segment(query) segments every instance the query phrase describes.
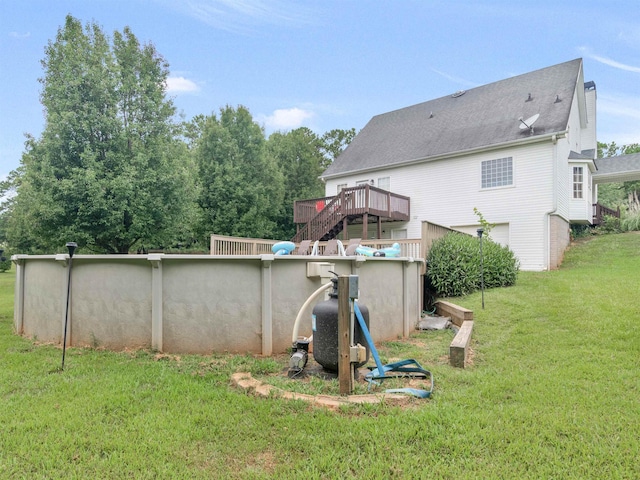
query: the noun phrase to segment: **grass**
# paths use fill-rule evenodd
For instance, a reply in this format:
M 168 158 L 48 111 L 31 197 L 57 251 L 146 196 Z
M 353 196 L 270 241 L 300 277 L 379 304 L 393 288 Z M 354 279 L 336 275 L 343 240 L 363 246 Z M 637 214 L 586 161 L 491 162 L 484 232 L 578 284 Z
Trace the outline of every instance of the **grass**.
M 12 335 L 13 273 L 0 273 L 0 478 L 176 478 L 259 479 L 293 477 L 314 479 L 353 478 L 486 478 L 490 479 L 557 478 L 640 478 L 640 408 L 640 330 L 636 327 L 640 312 L 640 234 L 596 236 L 570 248 L 561 269 L 553 272 L 522 272 L 515 287 L 485 291 L 485 309 L 481 310 L 479 293 L 451 300 L 475 311 L 474 364 L 465 370 L 448 367 L 446 356 L 451 333 L 418 334 L 408 342 L 390 342 L 380 347 L 383 359 L 416 358 L 435 375 L 433 399 L 416 401 L 410 409 L 381 405 L 354 407 L 334 412 L 296 402 L 252 397 L 229 387 L 229 376 L 236 371 L 249 371 L 258 376 L 274 376 L 282 370 L 284 359 L 226 355 L 202 356 L 165 355 L 147 351 L 109 352 L 98 349 L 68 349 L 64 372 L 59 372 L 61 348 Z

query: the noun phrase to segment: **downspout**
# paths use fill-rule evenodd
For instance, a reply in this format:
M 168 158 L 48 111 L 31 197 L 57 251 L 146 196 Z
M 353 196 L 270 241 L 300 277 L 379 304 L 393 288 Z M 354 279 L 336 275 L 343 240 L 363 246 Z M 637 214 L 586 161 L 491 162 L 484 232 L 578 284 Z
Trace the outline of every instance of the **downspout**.
M 558 134 L 553 134 L 551 138 L 553 146 L 552 148 L 553 152 L 552 158 L 553 164 L 553 176 L 552 205 L 552 209 L 545 214 L 546 218 L 546 242 L 547 248 L 545 248 L 545 257 L 546 269 L 550 271 L 551 243 L 551 216 L 557 214 L 558 206 L 558 175 L 557 144 L 559 139 L 566 137 L 566 132 Z

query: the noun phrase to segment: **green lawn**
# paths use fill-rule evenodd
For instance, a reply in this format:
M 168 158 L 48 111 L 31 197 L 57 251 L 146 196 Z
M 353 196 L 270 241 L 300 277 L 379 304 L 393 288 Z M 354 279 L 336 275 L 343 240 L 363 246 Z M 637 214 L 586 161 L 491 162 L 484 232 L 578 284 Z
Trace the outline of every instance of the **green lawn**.
M 485 291 L 485 310 L 481 309 L 479 293 L 452 301 L 475 311 L 473 366 L 464 370 L 448 367 L 446 356 L 452 333 L 418 334 L 409 342 L 390 342 L 380 347 L 385 359 L 415 357 L 435 374 L 435 392 L 430 400 L 415 400 L 409 409 L 382 405 L 350 408 L 334 412 L 296 402 L 251 397 L 229 386 L 230 373 L 249 370 L 256 376 L 274 374 L 284 366 L 276 360 L 237 356 L 173 356 L 144 351 L 114 353 L 90 349 L 68 349 L 65 372 L 59 372 L 62 349 L 15 336 L 12 332 L 13 273 L 0 274 L 0 478 L 294 478 L 317 479 L 356 478 L 483 478 L 494 479 L 640 478 L 640 301 L 640 234 L 597 236 L 569 249 L 561 270 L 541 273 L 521 272 L 516 287 Z

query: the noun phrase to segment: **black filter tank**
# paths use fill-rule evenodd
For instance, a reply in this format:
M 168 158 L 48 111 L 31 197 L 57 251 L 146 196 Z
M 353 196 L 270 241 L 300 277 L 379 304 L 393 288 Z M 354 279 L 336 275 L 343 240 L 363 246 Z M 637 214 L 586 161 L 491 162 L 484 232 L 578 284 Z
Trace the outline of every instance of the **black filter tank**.
M 312 312 L 313 342 L 313 355 L 315 360 L 327 370 L 337 372 L 339 360 L 338 345 L 338 308 L 337 278 L 332 278 L 333 289 L 328 300 L 316 304 Z M 357 317 L 355 317 L 354 344 L 358 343 L 366 348 L 366 360 L 355 365 L 358 367 L 365 365 L 369 359 L 370 350 L 364 334 L 359 324 Z M 358 302 L 358 306 L 361 312 L 368 329 L 369 327 L 369 313 L 367 307 Z

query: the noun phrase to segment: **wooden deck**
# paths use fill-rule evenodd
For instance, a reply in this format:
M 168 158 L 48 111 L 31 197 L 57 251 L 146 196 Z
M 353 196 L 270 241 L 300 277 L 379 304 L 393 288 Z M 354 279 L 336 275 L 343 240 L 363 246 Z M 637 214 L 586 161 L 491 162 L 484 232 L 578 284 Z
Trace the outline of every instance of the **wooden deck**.
M 372 218 L 378 222 L 405 221 L 410 220 L 410 198 L 368 185 L 362 185 L 355 187 L 345 188 L 337 196 L 311 199 L 296 201 L 294 205 L 294 221 L 298 226 L 298 231 L 292 241 L 297 242 L 304 240 L 328 240 L 337 236 L 348 224 L 359 223 L 367 224 Z

